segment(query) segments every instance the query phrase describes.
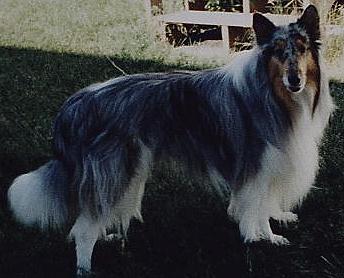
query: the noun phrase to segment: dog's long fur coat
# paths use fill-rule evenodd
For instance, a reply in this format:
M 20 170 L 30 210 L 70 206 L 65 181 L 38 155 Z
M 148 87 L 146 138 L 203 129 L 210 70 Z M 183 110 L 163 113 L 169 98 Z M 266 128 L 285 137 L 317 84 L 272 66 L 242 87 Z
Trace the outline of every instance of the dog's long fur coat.
M 53 132 L 55 158 L 37 170 L 18 177 L 9 190 L 10 205 L 17 219 L 25 224 L 37 224 L 43 228 L 50 226 L 63 227 L 72 222 L 71 236 L 75 239 L 79 272 L 90 271 L 93 246 L 98 238 L 114 225 L 125 233 L 132 217 L 140 217 L 141 200 L 144 192 L 144 186 L 154 162 L 168 157 L 181 162 L 192 171 L 224 180 L 231 191 L 231 199 L 228 212 L 238 223 L 244 241 L 249 242 L 265 239 L 277 244 L 287 243 L 286 239 L 272 232 L 269 223 L 270 217 L 286 222 L 296 220 L 297 216 L 291 212 L 291 208 L 300 203 L 311 187 L 318 167 L 318 146 L 333 107 L 326 78 L 321 63 L 319 48 L 319 17 L 315 8 L 311 5 L 296 23 L 277 27 L 262 15 L 254 14 L 253 25 L 257 38 L 257 46 L 235 58 L 230 65 L 219 69 L 191 72 L 140 74 L 121 77 L 81 90 L 66 101 L 56 118 Z

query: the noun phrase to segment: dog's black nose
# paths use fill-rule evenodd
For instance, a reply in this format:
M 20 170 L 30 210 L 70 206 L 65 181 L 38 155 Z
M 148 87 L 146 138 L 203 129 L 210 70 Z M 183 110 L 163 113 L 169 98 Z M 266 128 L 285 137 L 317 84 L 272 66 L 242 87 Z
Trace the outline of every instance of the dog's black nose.
M 301 80 L 300 79 L 298 76 L 299 75 L 294 74 L 290 74 L 289 76 L 288 74 L 288 81 L 291 86 L 295 87 L 299 87 L 300 85 Z

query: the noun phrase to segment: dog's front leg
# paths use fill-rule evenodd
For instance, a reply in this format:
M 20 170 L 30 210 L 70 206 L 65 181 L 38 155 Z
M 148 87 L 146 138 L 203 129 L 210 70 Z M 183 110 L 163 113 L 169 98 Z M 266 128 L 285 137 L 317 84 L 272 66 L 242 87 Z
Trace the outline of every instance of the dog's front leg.
M 231 200 L 232 204 L 230 204 L 228 211 L 239 224 L 240 233 L 243 238 L 244 242 L 248 243 L 263 240 L 267 240 L 278 245 L 289 244 L 288 240 L 281 236 L 273 234 L 269 223 L 270 213 L 270 205 L 269 187 L 271 180 L 271 178 L 268 172 L 263 170 L 254 178 L 250 180 L 238 189 L 232 192 Z

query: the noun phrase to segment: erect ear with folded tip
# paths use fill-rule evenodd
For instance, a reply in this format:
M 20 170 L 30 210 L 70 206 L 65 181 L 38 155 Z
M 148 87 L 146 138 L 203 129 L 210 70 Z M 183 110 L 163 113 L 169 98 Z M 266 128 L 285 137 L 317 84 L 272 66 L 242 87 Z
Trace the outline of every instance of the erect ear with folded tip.
M 276 28 L 276 26 L 267 18 L 261 14 L 259 13 L 254 13 L 253 16 L 253 28 L 255 32 L 256 36 L 256 40 L 258 45 L 262 45 L 266 43 L 270 40 L 272 35 Z
M 297 22 L 299 26 L 305 29 L 307 33 L 311 40 L 316 41 L 320 39 L 320 18 L 317 10 L 315 6 L 313 5 L 309 5 L 305 10 L 301 17 Z

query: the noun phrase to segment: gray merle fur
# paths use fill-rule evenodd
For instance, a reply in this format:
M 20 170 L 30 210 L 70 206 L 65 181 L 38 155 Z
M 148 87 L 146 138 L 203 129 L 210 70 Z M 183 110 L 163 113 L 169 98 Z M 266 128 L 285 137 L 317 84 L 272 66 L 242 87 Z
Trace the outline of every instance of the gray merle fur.
M 267 144 L 277 146 L 290 124 L 288 114 L 275 98 L 267 75 L 264 55 L 259 55 L 242 74 L 242 84 L 235 84 L 230 73 L 222 69 L 209 70 L 198 72 L 140 74 L 116 78 L 103 84 L 91 86 L 79 92 L 66 101 L 56 119 L 54 129 L 54 151 L 58 160 L 68 171 L 69 183 L 64 185 L 68 191 L 76 192 L 80 209 L 88 209 L 95 215 L 107 213 L 126 190 L 139 159 L 140 144 L 144 144 L 153 154 L 155 161 L 170 157 L 181 162 L 192 172 L 205 173 L 209 170 L 216 170 L 230 187 L 238 187 L 249 177 L 254 175 L 259 169 L 261 156 Z

